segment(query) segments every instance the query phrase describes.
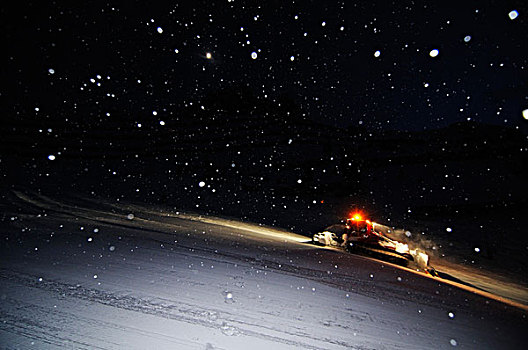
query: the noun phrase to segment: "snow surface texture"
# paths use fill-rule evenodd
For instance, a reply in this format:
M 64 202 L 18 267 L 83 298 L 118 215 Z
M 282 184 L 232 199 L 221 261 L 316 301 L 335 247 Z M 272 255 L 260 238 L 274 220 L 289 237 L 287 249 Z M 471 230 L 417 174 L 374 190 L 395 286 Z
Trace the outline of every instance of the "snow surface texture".
M 10 206 L 4 205 L 2 229 L 5 237 L 0 246 L 0 348 L 153 349 L 269 349 L 413 349 L 436 348 L 495 349 L 524 348 L 527 326 L 526 309 L 514 307 L 409 270 L 363 257 L 310 245 L 305 237 L 279 230 L 230 220 L 179 213 L 167 208 L 145 207 L 81 199 L 69 204 L 42 196 L 17 194 Z

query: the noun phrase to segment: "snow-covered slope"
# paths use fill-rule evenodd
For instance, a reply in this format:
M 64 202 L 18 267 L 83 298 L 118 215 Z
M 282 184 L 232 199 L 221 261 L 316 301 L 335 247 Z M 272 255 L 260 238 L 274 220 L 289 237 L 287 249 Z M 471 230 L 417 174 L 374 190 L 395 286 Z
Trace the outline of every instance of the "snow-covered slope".
M 181 213 L 167 208 L 105 203 L 99 200 L 78 199 L 68 202 L 37 195 L 11 194 L 3 207 L 0 271 L 0 348 L 201 349 L 413 349 L 436 348 L 497 349 L 522 348 L 526 340 L 526 309 L 516 307 L 423 275 L 388 264 L 334 250 L 319 248 L 306 243 L 306 237 L 275 229 L 229 220 Z

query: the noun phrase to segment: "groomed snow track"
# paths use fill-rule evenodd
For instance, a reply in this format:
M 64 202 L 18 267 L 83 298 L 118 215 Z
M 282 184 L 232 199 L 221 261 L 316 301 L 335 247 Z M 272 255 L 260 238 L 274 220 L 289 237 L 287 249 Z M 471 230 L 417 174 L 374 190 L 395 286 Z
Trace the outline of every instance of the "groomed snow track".
M 437 348 L 522 349 L 525 343 L 526 310 L 415 272 L 368 258 L 307 244 L 308 238 L 285 231 L 231 220 L 178 212 L 167 208 L 106 202 L 99 199 L 75 198 L 52 198 L 27 191 L 4 195 L 2 223 L 3 238 L 0 247 L 0 347 L 12 349 L 40 348 L 123 349 L 259 349 L 410 349 Z

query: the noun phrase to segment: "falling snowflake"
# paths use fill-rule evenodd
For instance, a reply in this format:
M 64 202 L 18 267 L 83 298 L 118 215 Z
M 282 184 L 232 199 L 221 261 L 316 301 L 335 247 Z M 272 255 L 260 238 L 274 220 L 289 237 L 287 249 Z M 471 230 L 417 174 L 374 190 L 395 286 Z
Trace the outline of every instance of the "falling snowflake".
M 431 58 L 432 56 L 433 58 L 438 56 L 439 52 L 440 51 L 436 49 L 432 49 L 434 50 L 431 50 L 429 54 Z
M 56 71 L 52 68 L 51 68 L 47 71 L 51 74 L 54 74 L 55 72 Z
M 513 20 L 517 18 L 518 16 L 518 12 L 516 10 L 512 10 L 508 15 L 511 20 Z
M 162 32 L 163 34 L 163 29 L 160 27 L 158 27 L 157 30 L 157 32 L 161 34 Z
M 468 35 L 464 37 L 464 42 L 466 42 L 466 43 L 470 41 L 471 40 L 471 36 L 469 35 Z
M 49 154 L 48 159 L 53 161 L 54 159 L 55 161 L 56 157 L 55 155 L 50 155 Z
M 382 54 L 381 53 L 378 49 L 378 51 L 375 51 L 374 56 L 375 57 L 377 58 L 378 57 Z
M 258 58 L 257 57 L 257 53 L 256 52 L 252 52 L 251 54 L 251 58 L 254 59 Z

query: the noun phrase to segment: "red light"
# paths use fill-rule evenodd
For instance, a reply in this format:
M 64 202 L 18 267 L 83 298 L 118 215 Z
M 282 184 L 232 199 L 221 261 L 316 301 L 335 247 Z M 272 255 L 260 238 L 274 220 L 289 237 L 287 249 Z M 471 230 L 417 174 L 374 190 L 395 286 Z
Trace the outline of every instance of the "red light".
M 354 213 L 350 219 L 354 221 L 361 221 L 362 219 L 362 218 L 361 214 L 357 213 L 355 213 L 355 215 Z

